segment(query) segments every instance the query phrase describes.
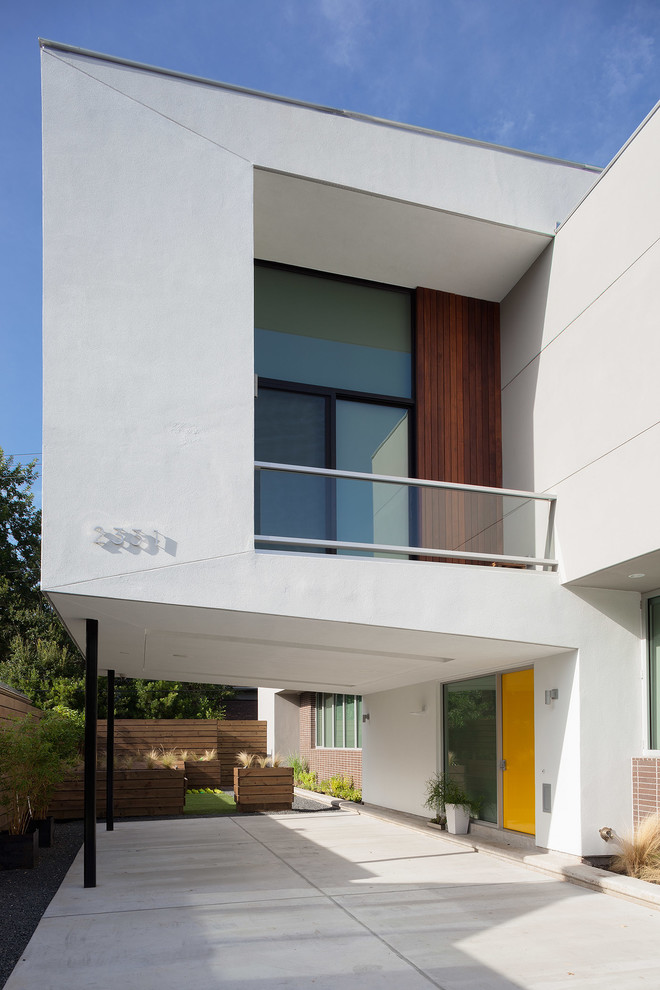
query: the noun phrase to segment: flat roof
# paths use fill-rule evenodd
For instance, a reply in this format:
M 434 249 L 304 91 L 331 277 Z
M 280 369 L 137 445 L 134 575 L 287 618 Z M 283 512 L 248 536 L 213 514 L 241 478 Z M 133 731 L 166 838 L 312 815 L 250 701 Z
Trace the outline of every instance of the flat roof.
M 167 76 L 215 87 L 249 96 L 313 110 L 321 113 L 339 116 L 363 122 L 426 135 L 430 137 L 462 144 L 489 149 L 517 156 L 566 166 L 599 174 L 603 171 L 600 167 L 513 148 L 493 143 L 460 136 L 415 125 L 408 124 L 357 112 L 336 108 L 235 85 L 207 78 L 118 57 L 47 39 L 39 38 L 39 47 L 67 52 L 78 55 L 97 59 Z

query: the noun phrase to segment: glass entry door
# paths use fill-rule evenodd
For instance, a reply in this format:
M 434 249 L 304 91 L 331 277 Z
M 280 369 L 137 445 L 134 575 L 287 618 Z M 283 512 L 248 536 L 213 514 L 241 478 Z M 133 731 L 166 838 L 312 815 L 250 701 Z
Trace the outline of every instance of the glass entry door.
M 472 799 L 481 801 L 478 819 L 496 824 L 498 820 L 497 795 L 497 678 L 495 674 L 444 685 L 445 770 L 453 777 Z

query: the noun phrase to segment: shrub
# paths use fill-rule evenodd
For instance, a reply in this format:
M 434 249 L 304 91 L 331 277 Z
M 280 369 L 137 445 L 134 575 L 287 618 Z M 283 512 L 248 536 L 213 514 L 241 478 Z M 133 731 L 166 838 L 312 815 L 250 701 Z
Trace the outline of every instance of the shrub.
M 316 772 L 307 770 L 299 773 L 298 780 L 295 779 L 295 770 L 294 773 L 294 782 L 299 786 L 305 789 L 312 790 L 316 790 L 318 786 L 317 776 Z
M 361 792 L 354 787 L 353 779 L 346 776 L 335 775 L 328 780 L 323 780 L 316 789 L 319 791 L 342 799 L 361 802 Z
M 236 759 L 240 766 L 244 768 L 250 768 L 254 763 L 255 759 L 255 755 L 249 753 L 245 751 L 242 751 L 236 754 Z
M 611 867 L 613 871 L 655 883 L 660 883 L 660 814 L 656 813 L 642 820 L 632 835 L 621 838 L 617 836 L 616 841 L 621 851 L 615 858 Z
M 306 786 L 299 783 L 304 774 L 309 774 L 309 766 L 307 761 L 297 753 L 293 753 L 288 755 L 286 762 L 288 766 L 293 769 L 294 783 L 300 786 Z

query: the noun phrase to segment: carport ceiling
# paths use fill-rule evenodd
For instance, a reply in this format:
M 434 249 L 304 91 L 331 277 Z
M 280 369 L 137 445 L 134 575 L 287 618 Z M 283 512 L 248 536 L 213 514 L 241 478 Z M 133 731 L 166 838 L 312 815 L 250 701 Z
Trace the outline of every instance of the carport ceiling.
M 428 631 L 332 622 L 312 619 L 119 600 L 56 593 L 49 596 L 79 647 L 84 652 L 86 618 L 99 620 L 99 670 L 114 669 L 117 674 L 132 677 L 366 694 L 431 680 L 448 680 L 526 663 L 563 652 L 571 648 L 450 635 Z

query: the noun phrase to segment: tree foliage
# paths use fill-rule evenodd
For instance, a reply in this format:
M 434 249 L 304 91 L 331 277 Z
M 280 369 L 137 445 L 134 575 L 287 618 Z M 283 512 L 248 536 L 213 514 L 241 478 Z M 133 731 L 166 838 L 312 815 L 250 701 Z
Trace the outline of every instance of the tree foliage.
M 35 461 L 27 465 L 17 464 L 0 449 L 0 680 L 23 692 L 38 708 L 49 709 L 59 706 L 79 712 L 84 710 L 84 659 L 39 589 L 41 512 L 34 507 L 34 497 L 31 488 L 38 476 Z M 228 686 L 178 682 L 121 679 L 116 682 L 115 711 L 119 718 L 221 718 L 224 714 L 226 700 L 234 695 L 234 689 Z M 107 679 L 99 678 L 99 717 L 106 717 Z

